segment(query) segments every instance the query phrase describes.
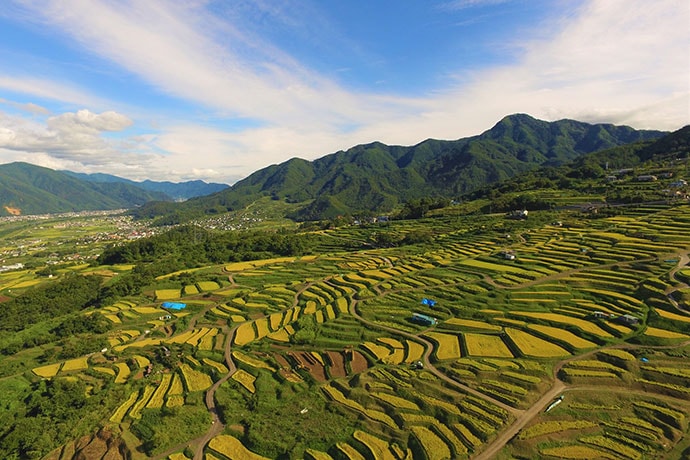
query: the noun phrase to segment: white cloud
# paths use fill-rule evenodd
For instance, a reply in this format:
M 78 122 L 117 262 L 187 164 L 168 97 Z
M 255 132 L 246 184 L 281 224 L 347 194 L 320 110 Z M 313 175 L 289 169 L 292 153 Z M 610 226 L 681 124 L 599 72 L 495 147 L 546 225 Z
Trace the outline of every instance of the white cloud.
M 82 89 L 74 87 L 73 85 L 43 78 L 37 78 L 25 75 L 14 75 L 4 74 L 0 70 L 0 90 L 29 95 L 35 98 L 40 98 L 53 101 L 62 101 L 81 106 L 107 106 L 109 103 L 98 97 L 97 97 Z
M 198 178 L 231 182 L 261 167 L 297 156 L 310 159 L 360 143 L 378 140 L 391 144 L 412 144 L 429 137 L 451 139 L 480 133 L 508 113 L 525 112 L 544 119 L 574 118 L 592 122 L 614 122 L 639 128 L 676 129 L 690 121 L 688 80 L 690 7 L 675 0 L 591 0 L 552 19 L 531 37 L 516 37 L 510 45 L 516 52 L 512 64 L 483 70 L 457 80 L 463 82 L 426 95 L 405 96 L 355 93 L 305 67 L 279 48 L 200 8 L 195 4 L 157 0 L 112 2 L 66 0 L 61 2 L 27 1 L 30 11 L 92 52 L 128 70 L 164 93 L 200 104 L 200 111 L 211 109 L 232 122 L 232 116 L 255 120 L 252 129 L 225 130 L 203 126 L 197 118 L 170 120 L 161 115 L 157 134 L 115 141 L 102 137 L 104 131 L 118 132 L 133 123 L 129 118 L 114 112 L 93 113 L 87 110 L 52 117 L 44 124 L 0 118 L 0 147 L 37 153 L 84 168 L 112 168 L 107 171 L 139 179 L 147 178 L 172 180 Z M 82 90 L 50 82 L 0 76 L 0 88 L 60 100 L 93 100 L 78 106 L 91 108 L 102 103 Z M 495 3 L 491 0 L 466 0 L 453 2 L 456 7 Z
M 0 148 L 30 151 L 45 151 L 57 155 L 94 154 L 113 151 L 106 140 L 101 137 L 101 133 L 105 131 L 120 131 L 131 125 L 132 121 L 125 116 L 112 111 L 96 114 L 85 109 L 74 113 L 66 113 L 58 116 L 50 117 L 44 125 L 36 121 L 30 121 L 23 118 L 0 114 L 3 128 L 3 135 L 0 139 Z

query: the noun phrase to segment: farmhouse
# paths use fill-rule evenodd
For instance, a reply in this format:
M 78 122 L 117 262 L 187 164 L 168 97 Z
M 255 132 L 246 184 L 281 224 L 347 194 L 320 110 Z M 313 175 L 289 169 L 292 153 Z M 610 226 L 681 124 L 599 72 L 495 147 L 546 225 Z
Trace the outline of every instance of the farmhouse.
M 528 215 L 528 211 L 523 209 L 524 210 L 514 210 L 508 213 L 507 217 L 511 219 L 527 219 Z
M 416 323 L 428 326 L 436 325 L 437 323 L 437 319 L 426 315 L 417 313 L 413 313 L 411 320 Z
M 592 317 L 596 319 L 605 319 L 609 318 L 609 314 L 606 313 L 601 311 L 595 311 L 592 313 Z
M 656 181 L 657 179 L 657 177 L 653 175 L 641 175 L 637 177 L 637 181 L 642 182 L 649 182 Z
M 626 315 L 622 315 L 617 318 L 617 321 L 626 325 L 635 325 L 639 323 L 639 318 L 636 317 L 628 314 L 624 314 Z

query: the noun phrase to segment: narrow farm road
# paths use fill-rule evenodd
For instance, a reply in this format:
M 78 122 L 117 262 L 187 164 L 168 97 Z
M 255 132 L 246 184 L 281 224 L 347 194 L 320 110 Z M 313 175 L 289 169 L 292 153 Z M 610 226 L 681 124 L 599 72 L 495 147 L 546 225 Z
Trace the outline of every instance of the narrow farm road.
M 582 354 L 569 357 L 560 361 L 554 366 L 553 373 L 554 384 L 543 396 L 528 409 L 521 413 L 513 423 L 505 429 L 482 450 L 473 460 L 488 460 L 492 458 L 538 414 L 547 407 L 548 403 L 554 400 L 558 395 L 568 391 L 583 390 L 601 391 L 603 387 L 580 385 L 569 385 L 558 379 L 558 374 L 561 368 L 570 361 L 586 358 L 604 349 L 672 349 L 687 346 L 690 341 L 685 341 L 674 345 L 651 346 L 621 343 L 592 350 Z M 623 387 L 606 387 L 606 391 L 619 391 L 644 396 L 650 394 L 646 392 Z M 669 396 L 654 394 L 658 398 L 679 401 L 678 399 Z
M 680 290 L 688 289 L 690 287 L 687 283 L 679 282 L 676 277 L 677 272 L 686 267 L 687 267 L 690 262 L 690 257 L 687 251 L 685 252 L 679 253 L 679 260 L 675 268 L 672 269 L 669 273 L 669 278 L 677 282 L 677 284 L 666 289 L 665 294 L 670 302 L 674 307 L 677 310 L 682 313 L 688 313 L 688 309 L 679 303 L 673 296 L 674 293 Z
M 239 325 L 236 325 L 226 333 L 226 340 L 224 352 L 225 362 L 229 372 L 212 385 L 207 391 L 205 397 L 205 403 L 212 418 L 212 425 L 208 432 L 200 439 L 197 445 L 193 459 L 196 460 L 203 460 L 204 456 L 204 449 L 211 439 L 221 433 L 225 427 L 222 423 L 217 411 L 215 403 L 215 393 L 218 388 L 230 378 L 235 373 L 237 369 L 231 355 L 232 351 L 232 343 L 234 339 L 235 333 Z
M 492 441 L 478 455 L 474 457 L 474 460 L 487 460 L 491 459 L 526 425 L 552 401 L 566 389 L 566 385 L 560 380 L 556 380 L 553 386 L 536 402 L 528 409 L 520 414 L 514 422 L 504 430 Z

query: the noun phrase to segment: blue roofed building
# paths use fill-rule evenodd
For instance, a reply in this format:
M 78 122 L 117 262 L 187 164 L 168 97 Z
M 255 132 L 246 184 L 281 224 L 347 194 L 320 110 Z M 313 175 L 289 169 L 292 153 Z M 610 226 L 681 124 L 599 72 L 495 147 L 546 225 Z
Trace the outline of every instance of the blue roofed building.
M 436 325 L 437 323 L 437 319 L 426 315 L 417 313 L 413 313 L 411 320 L 416 323 L 429 326 Z

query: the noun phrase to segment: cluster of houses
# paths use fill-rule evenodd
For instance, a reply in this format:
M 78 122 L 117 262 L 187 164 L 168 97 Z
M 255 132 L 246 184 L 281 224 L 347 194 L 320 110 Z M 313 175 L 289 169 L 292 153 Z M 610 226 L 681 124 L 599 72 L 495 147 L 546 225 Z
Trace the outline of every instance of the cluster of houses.
M 20 270 L 24 268 L 24 264 L 20 263 L 14 263 L 16 264 L 4 265 L 0 266 L 0 272 L 2 272 L 14 270 Z

